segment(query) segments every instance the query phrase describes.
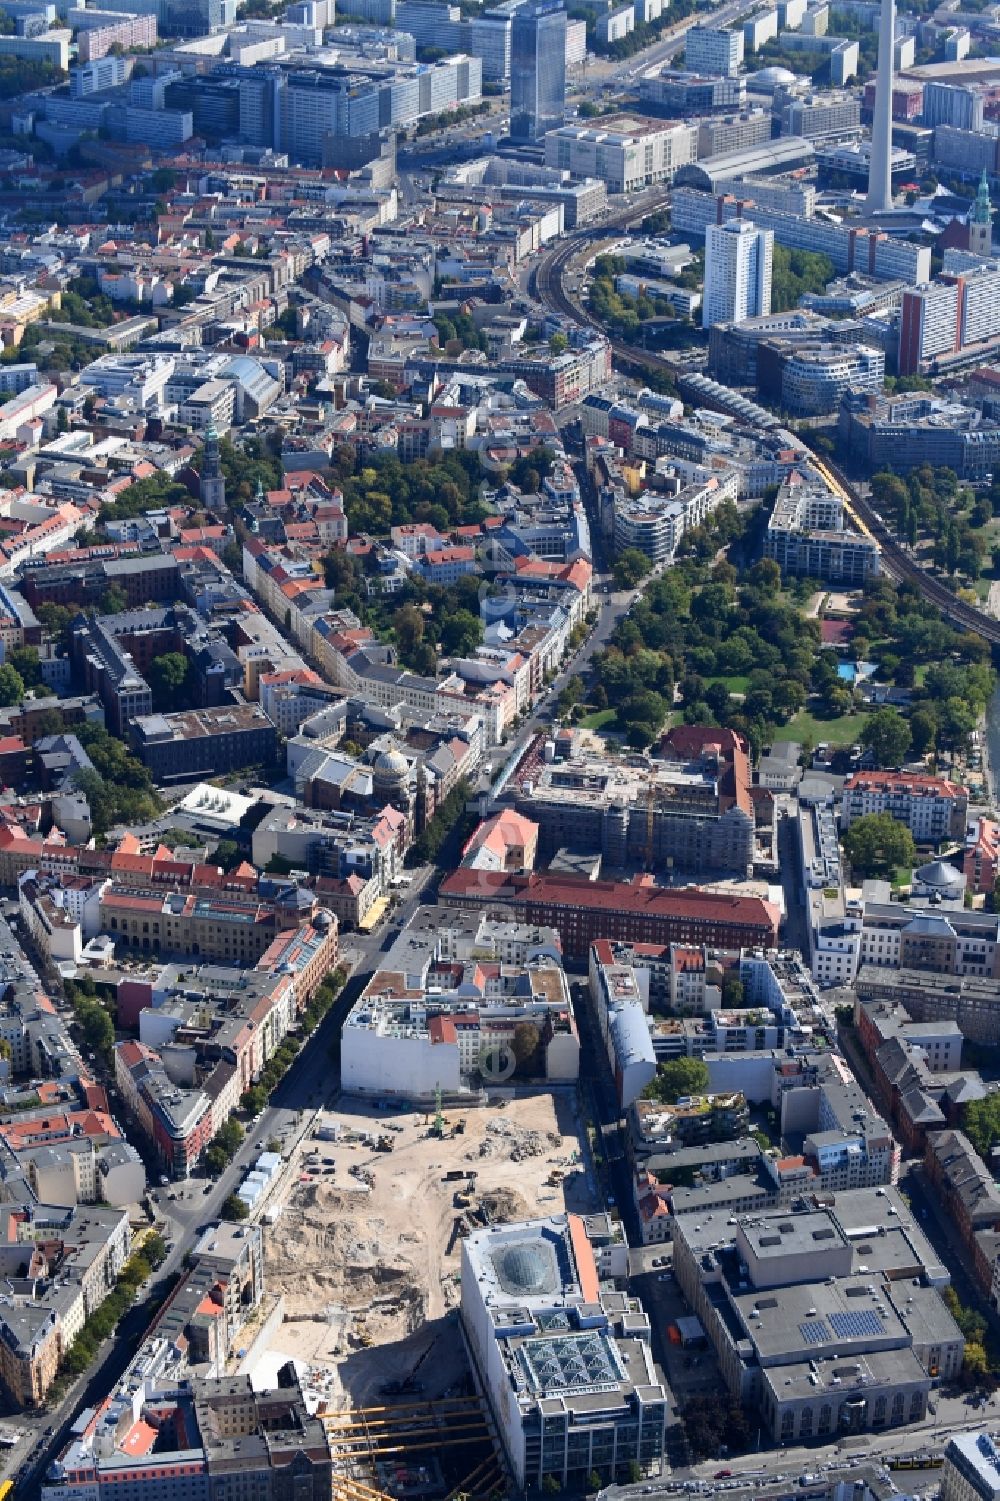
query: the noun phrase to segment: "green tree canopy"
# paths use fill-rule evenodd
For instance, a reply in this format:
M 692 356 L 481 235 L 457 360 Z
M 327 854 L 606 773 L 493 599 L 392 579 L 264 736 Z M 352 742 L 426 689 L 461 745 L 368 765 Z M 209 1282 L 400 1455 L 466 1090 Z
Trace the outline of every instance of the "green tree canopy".
M 646 1089 L 644 1096 L 672 1104 L 683 1097 L 704 1093 L 709 1084 L 709 1070 L 703 1059 L 691 1057 L 680 1057 L 659 1065 L 656 1077 Z
M 0 706 L 9 706 L 18 704 L 25 698 L 25 683 L 21 676 L 10 663 L 3 663 L 0 667 Z
M 160 711 L 170 712 L 190 706 L 190 684 L 191 674 L 190 663 L 183 652 L 168 652 L 153 658 L 147 674 L 155 708 Z
M 965 1108 L 964 1123 L 965 1133 L 981 1157 L 988 1161 L 993 1148 L 1000 1142 L 1000 1093 L 987 1095 L 984 1099 L 970 1101 Z
M 911 729 L 896 709 L 887 707 L 879 710 L 869 719 L 860 735 L 861 744 L 870 749 L 878 767 L 898 768 L 906 758 L 912 743 Z
M 852 823 L 843 838 L 844 848 L 855 875 L 865 877 L 891 877 L 899 867 L 912 867 L 916 857 L 915 842 L 908 827 L 886 812 L 863 815 Z
M 629 548 L 622 551 L 615 561 L 613 568 L 614 582 L 619 589 L 631 589 L 641 582 L 651 571 L 651 562 L 638 548 Z

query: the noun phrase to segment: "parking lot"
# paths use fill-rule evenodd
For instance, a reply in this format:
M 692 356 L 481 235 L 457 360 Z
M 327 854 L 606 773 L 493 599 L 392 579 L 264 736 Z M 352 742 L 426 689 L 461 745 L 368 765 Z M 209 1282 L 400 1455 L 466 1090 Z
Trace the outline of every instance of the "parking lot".
M 634 1286 L 649 1314 L 653 1330 L 654 1352 L 661 1365 L 676 1406 L 682 1408 L 689 1398 L 720 1391 L 722 1379 L 714 1352 L 707 1340 L 699 1347 L 684 1348 L 670 1340 L 667 1329 L 680 1318 L 690 1317 L 692 1313 L 676 1281 L 672 1268 L 672 1252 L 669 1244 L 647 1250 L 646 1270 L 635 1275 Z

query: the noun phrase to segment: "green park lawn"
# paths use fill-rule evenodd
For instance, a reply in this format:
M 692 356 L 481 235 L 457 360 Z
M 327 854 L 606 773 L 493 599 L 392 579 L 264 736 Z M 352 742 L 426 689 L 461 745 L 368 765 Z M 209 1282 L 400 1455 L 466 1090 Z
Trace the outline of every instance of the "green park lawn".
M 604 710 L 596 711 L 582 717 L 578 727 L 595 731 L 616 729 L 617 713 L 614 708 L 608 708 Z
M 776 729 L 773 738 L 775 742 L 810 740 L 814 746 L 822 742 L 837 746 L 850 745 L 858 741 L 864 727 L 871 715 L 865 711 L 833 718 L 822 718 L 803 708 L 787 724 Z

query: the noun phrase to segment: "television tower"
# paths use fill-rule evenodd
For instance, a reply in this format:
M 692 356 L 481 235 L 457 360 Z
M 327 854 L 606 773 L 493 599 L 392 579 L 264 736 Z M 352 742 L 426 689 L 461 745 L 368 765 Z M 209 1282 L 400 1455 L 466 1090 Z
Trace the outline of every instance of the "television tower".
M 891 142 L 893 75 L 895 29 L 895 0 L 881 0 L 877 77 L 872 130 L 868 190 L 865 206 L 866 212 L 873 214 L 890 212 L 893 205 L 891 179 Z

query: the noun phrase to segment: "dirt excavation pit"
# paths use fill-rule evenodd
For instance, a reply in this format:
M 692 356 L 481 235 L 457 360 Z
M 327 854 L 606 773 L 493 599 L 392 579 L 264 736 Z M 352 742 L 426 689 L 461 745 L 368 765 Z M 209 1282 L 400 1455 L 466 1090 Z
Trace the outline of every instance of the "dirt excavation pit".
M 316 1365 L 336 1368 L 341 1397 L 366 1401 L 407 1362 L 406 1346 L 427 1344 L 427 1332 L 459 1306 L 461 1238 L 468 1231 L 540 1214 L 591 1211 L 599 1205 L 585 1164 L 575 1097 L 539 1093 L 511 1098 L 501 1107 L 448 1110 L 445 1138 L 431 1134 L 432 1113 L 387 1111 L 349 1100 L 324 1116 L 316 1134 L 302 1142 L 292 1166 L 293 1183 L 277 1222 L 264 1230 L 267 1288 L 284 1296 L 285 1321 L 271 1340 L 271 1348 Z M 456 1373 L 436 1356 L 420 1374 L 429 1394 L 444 1390 Z M 394 1360 L 393 1345 L 404 1349 Z

